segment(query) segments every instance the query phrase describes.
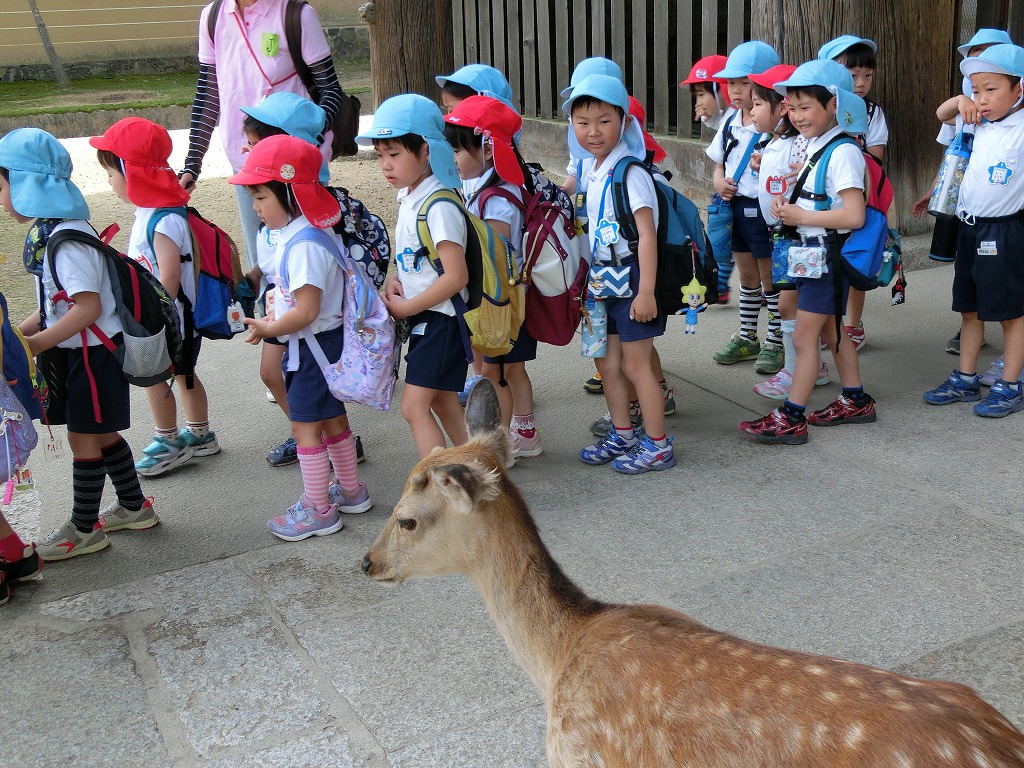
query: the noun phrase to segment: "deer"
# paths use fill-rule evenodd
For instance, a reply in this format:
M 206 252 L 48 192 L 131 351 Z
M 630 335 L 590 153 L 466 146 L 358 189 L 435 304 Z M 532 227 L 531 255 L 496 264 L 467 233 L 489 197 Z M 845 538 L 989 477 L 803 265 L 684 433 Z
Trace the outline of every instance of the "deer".
M 680 611 L 656 605 L 609 604 L 590 597 L 570 580 L 546 548 L 524 498 L 504 470 L 513 446 L 499 419 L 498 399 L 486 378 L 472 389 L 465 411 L 470 440 L 462 446 L 435 450 L 413 467 L 401 497 L 361 566 L 371 579 L 396 586 L 409 579 L 463 573 L 473 582 L 513 656 L 542 694 L 547 716 L 546 752 L 551 768 L 955 768 L 1024 768 L 1024 734 L 967 686 L 947 681 L 916 679 L 857 663 L 759 644 L 708 627 Z

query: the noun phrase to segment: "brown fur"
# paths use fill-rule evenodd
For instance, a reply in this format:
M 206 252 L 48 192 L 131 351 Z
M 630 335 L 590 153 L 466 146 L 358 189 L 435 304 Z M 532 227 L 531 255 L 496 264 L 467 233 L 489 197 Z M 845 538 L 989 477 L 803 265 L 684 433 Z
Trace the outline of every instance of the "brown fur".
M 562 571 L 546 549 L 521 494 L 503 471 L 509 448 L 507 435 L 494 431 L 476 435 L 466 446 L 432 452 L 413 469 L 400 502 L 362 564 L 370 578 L 395 583 L 414 577 L 463 572 L 473 581 L 514 656 L 544 694 L 548 710 L 547 758 L 554 768 L 823 768 L 871 767 L 876 768 L 1024 768 L 1024 735 L 966 686 L 940 681 L 916 680 L 866 666 L 752 643 L 708 628 L 680 612 L 659 606 L 605 604 L 587 597 Z

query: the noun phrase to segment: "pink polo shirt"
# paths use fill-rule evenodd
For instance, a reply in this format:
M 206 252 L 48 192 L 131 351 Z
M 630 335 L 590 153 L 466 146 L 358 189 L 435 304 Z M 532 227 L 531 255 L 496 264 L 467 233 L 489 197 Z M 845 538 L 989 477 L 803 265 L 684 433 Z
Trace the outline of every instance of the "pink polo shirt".
M 272 92 L 291 92 L 309 99 L 309 94 L 295 70 L 285 36 L 285 20 L 286 0 L 258 0 L 249 8 L 239 8 L 235 0 L 223 0 L 215 28 L 215 40 L 210 39 L 208 21 L 211 5 L 207 5 L 202 11 L 199 24 L 199 63 L 216 66 L 220 109 L 218 125 L 222 144 L 230 163 L 236 172 L 240 170 L 245 159 L 241 149 L 248 144 L 242 129 L 244 115 L 238 107 L 255 105 Z M 331 51 L 316 10 L 308 2 L 301 10 L 302 58 L 308 65 L 330 57 Z M 326 163 L 330 161 L 331 133 L 327 133 L 322 148 Z

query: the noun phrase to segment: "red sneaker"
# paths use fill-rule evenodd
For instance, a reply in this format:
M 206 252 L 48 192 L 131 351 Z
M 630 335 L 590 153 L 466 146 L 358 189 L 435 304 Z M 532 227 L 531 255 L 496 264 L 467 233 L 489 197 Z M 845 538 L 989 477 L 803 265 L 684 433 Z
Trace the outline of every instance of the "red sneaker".
M 845 332 L 853 344 L 855 349 L 859 351 L 865 345 L 865 331 L 862 323 L 857 326 L 845 326 Z
M 759 419 L 740 423 L 739 431 L 757 442 L 767 444 L 780 444 L 798 445 L 807 443 L 808 439 L 807 421 L 803 419 L 794 424 L 779 409 L 775 409 L 767 415 Z
M 730 292 L 731 291 L 727 290 L 719 294 L 718 303 L 719 305 L 723 305 L 728 304 L 730 297 Z
M 874 400 L 868 397 L 864 405 L 858 406 L 850 399 L 841 395 L 825 408 L 812 412 L 808 417 L 808 422 L 816 426 L 830 426 L 842 424 L 863 423 L 871 423 L 876 421 L 876 411 L 874 405 Z

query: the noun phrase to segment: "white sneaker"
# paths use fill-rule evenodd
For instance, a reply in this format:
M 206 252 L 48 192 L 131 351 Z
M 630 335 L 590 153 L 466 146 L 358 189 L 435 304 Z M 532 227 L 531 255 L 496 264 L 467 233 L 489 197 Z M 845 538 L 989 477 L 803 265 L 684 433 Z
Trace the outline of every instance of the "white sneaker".
M 994 360 L 986 371 L 979 379 L 979 383 L 983 386 L 991 387 L 997 381 L 1003 378 L 1004 366 L 1004 356 L 1000 355 Z
M 69 519 L 65 523 L 36 545 L 36 551 L 40 558 L 46 561 L 54 561 L 66 559 L 99 551 L 106 548 L 110 542 L 101 526 L 88 533 L 80 532 Z
M 822 386 L 830 383 L 831 379 L 828 364 L 822 360 L 818 376 L 815 382 L 815 386 Z
M 269 402 L 273 403 L 277 403 L 276 397 L 271 390 L 267 389 L 265 395 L 266 393 L 266 398 Z

